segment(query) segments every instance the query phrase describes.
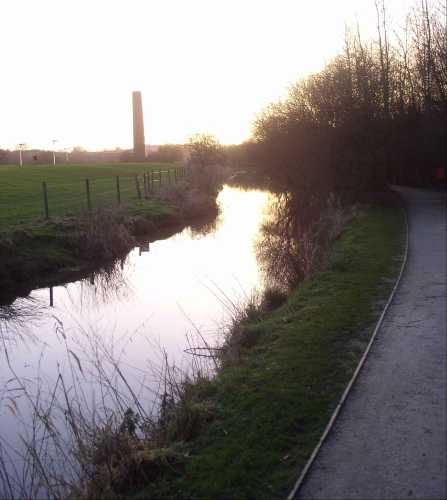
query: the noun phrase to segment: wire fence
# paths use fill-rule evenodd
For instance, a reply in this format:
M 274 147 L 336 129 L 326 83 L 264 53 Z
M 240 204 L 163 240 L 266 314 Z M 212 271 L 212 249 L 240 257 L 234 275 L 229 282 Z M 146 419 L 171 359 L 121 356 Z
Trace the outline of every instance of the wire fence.
M 125 175 L 88 178 L 74 182 L 54 183 L 43 181 L 40 187 L 36 185 L 21 198 L 16 194 L 0 204 L 0 228 L 12 224 L 25 223 L 40 217 L 49 218 L 55 216 L 64 216 L 75 215 L 81 212 L 107 207 L 114 207 L 136 202 L 152 197 L 163 188 L 169 188 L 187 175 L 188 171 L 185 167 L 174 167 L 157 170 L 153 170 L 136 175 Z

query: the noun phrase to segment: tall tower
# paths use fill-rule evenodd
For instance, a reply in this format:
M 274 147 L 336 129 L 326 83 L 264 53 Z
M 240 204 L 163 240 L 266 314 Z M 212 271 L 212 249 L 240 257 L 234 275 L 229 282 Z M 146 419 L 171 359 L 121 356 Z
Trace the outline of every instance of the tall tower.
M 142 100 L 141 91 L 134 91 L 132 94 L 133 116 L 133 132 L 134 146 L 133 150 L 134 154 L 134 159 L 137 161 L 145 161 L 145 148 L 144 125 L 143 117 Z

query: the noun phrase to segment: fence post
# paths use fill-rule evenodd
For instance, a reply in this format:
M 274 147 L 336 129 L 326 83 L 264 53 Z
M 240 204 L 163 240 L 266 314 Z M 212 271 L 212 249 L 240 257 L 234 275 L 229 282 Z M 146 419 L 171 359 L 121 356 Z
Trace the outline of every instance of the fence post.
M 90 190 L 90 186 L 89 179 L 85 179 L 86 188 L 87 204 L 88 210 L 91 211 L 91 201 Z
M 116 176 L 116 185 L 117 195 L 117 199 L 118 207 L 121 203 L 121 199 L 120 186 L 120 181 L 119 176 Z
M 168 184 L 171 185 L 171 170 L 169 167 L 167 171 L 168 175 Z
M 141 200 L 141 191 L 139 182 L 138 175 L 135 175 L 135 182 L 137 195 L 139 200 Z
M 178 167 L 175 167 L 174 170 L 174 180 L 175 184 L 177 184 L 178 178 Z
M 154 191 L 155 189 L 155 185 L 154 181 L 155 177 L 154 170 L 152 170 L 151 173 L 151 190 Z
M 46 182 L 43 182 L 42 185 L 43 189 L 44 205 L 45 218 L 47 219 L 49 218 L 49 214 L 48 199 L 47 186 Z
M 148 196 L 148 184 L 147 173 L 145 173 L 143 174 L 144 190 L 144 196 L 147 200 Z
M 163 186 L 162 185 L 162 170 L 160 170 L 159 173 L 159 187 Z

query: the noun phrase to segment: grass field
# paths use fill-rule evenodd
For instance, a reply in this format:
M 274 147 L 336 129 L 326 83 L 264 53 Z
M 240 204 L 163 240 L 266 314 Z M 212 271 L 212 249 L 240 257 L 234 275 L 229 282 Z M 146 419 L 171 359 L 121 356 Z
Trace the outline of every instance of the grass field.
M 0 166 L 0 228 L 23 223 L 27 223 L 44 215 L 44 207 L 42 182 L 46 182 L 48 191 L 49 216 L 64 215 L 78 212 L 87 208 L 86 186 L 85 179 L 90 179 L 91 202 L 93 207 L 102 206 L 109 206 L 117 203 L 116 176 L 120 176 L 121 201 L 125 203 L 136 199 L 137 195 L 134 176 L 153 170 L 159 171 L 174 167 L 169 164 L 137 164 L 128 163 L 124 164 L 66 165 L 48 165 L 24 166 L 10 165 Z

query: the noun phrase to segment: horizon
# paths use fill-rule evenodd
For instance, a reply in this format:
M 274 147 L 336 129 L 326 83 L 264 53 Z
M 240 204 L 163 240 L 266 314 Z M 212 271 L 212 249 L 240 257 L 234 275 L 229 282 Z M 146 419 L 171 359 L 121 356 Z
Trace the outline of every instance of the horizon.
M 193 133 L 212 133 L 223 145 L 238 144 L 249 139 L 254 118 L 266 105 L 285 97 L 290 84 L 319 70 L 342 49 L 346 24 L 358 23 L 366 37 L 375 36 L 374 0 L 345 0 L 337 3 L 319 0 L 310 5 L 289 0 L 239 3 L 234 1 L 209 3 L 202 0 L 187 4 L 176 0 L 160 3 L 151 1 L 141 5 L 136 1 L 57 2 L 42 0 L 38 5 L 28 0 L 16 0 L 1 6 L 3 19 L 9 19 L 0 37 L 8 48 L 4 61 L 9 77 L 3 81 L 4 89 L 0 96 L 0 149 L 15 149 L 19 143 L 26 143 L 29 149 L 62 150 L 80 146 L 90 151 L 132 149 L 132 119 L 131 96 L 133 89 L 142 91 L 146 141 L 149 145 L 184 144 Z M 390 22 L 398 20 L 414 5 L 413 0 L 394 0 L 386 2 Z

